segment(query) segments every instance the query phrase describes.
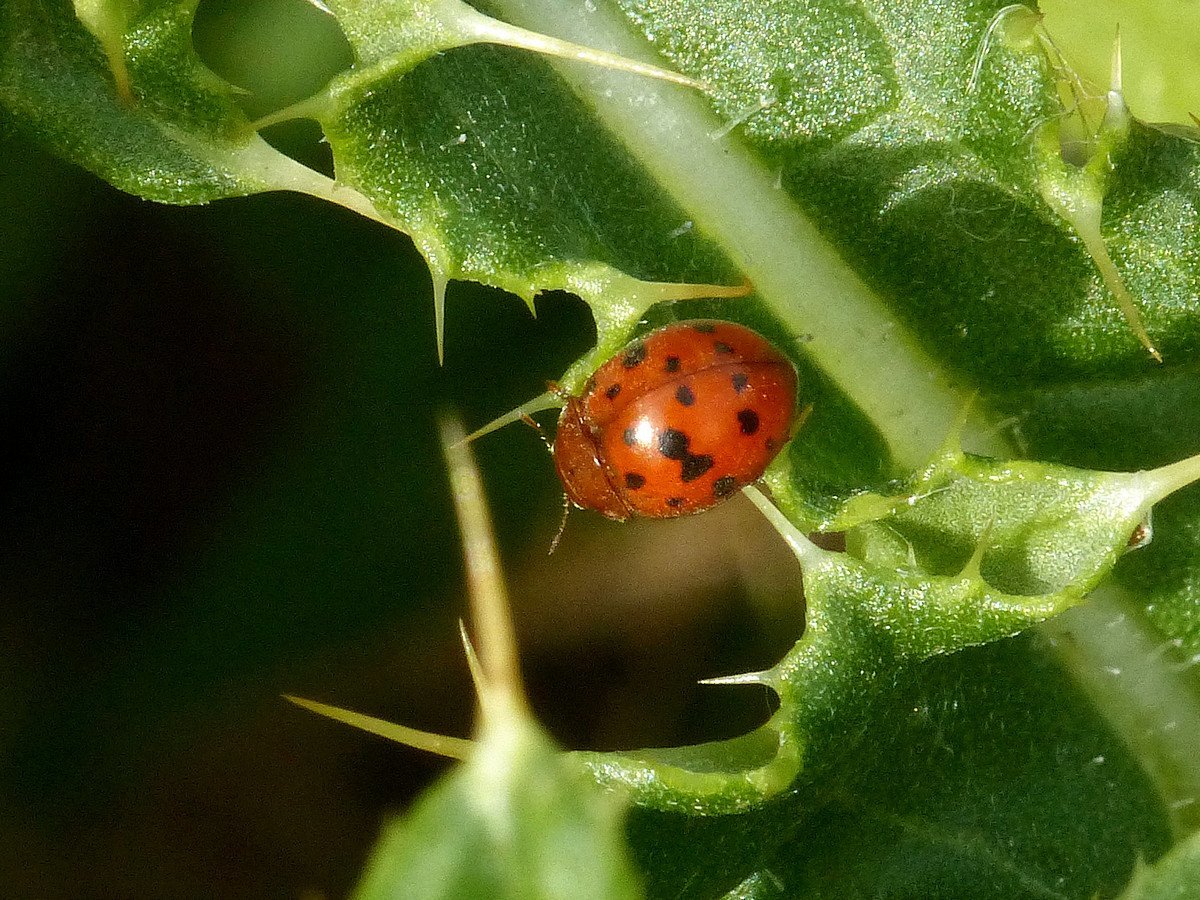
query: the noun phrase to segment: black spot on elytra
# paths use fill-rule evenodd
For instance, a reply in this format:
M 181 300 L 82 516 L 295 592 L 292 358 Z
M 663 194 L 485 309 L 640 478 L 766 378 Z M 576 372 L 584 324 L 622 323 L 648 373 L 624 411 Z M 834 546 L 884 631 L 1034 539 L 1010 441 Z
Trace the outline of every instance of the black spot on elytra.
M 686 484 L 704 475 L 714 464 L 713 456 L 705 454 L 692 454 L 688 449 L 690 440 L 686 434 L 676 429 L 667 429 L 659 435 L 658 447 L 660 454 L 666 458 L 681 461 L 681 478 Z
M 748 387 L 748 377 L 745 373 L 737 372 L 732 375 L 732 384 L 735 391 L 740 394 Z
M 688 455 L 682 462 L 681 478 L 686 484 L 704 475 L 714 464 L 713 456 L 708 455 Z
M 738 488 L 738 484 L 737 479 L 733 476 L 728 475 L 717 478 L 713 485 L 713 495 L 718 498 L 723 498 L 728 496 Z
M 605 390 L 605 396 L 610 400 L 614 400 L 619 394 L 621 390 L 621 386 L 620 383 L 615 383 Z
M 742 409 L 737 414 L 737 418 L 739 422 L 742 435 L 753 435 L 759 430 L 760 424 L 760 420 L 758 415 L 753 409 Z
M 678 402 L 685 407 L 693 405 L 696 399 L 693 391 L 686 385 L 679 385 L 675 392 L 675 397 Z
M 723 354 L 732 354 L 736 352 L 733 347 L 724 341 L 716 340 L 718 341 L 714 341 L 714 347 L 717 352 Z
M 689 439 L 686 434 L 676 429 L 668 428 L 661 433 L 658 440 L 658 448 L 661 455 L 669 459 L 682 460 L 689 455 L 688 451 Z
M 645 344 L 638 342 L 625 351 L 622 361 L 623 368 L 630 369 L 635 368 L 645 360 L 646 354 Z
M 670 497 L 665 500 L 667 506 L 673 508 L 679 508 L 685 503 L 684 498 L 680 497 Z
M 639 473 L 625 473 L 625 485 L 628 489 L 635 490 L 642 488 L 646 482 L 646 478 Z
M 630 427 L 625 429 L 622 436 L 623 441 L 626 445 L 631 447 L 635 445 L 636 441 L 635 432 L 634 428 Z
M 706 322 L 703 322 L 693 325 L 694 330 L 700 333 L 709 334 L 713 333 L 715 330 L 715 325 L 712 323 Z
M 665 363 L 664 370 L 669 373 L 673 373 L 678 371 L 680 367 L 681 361 L 678 356 L 667 356 Z

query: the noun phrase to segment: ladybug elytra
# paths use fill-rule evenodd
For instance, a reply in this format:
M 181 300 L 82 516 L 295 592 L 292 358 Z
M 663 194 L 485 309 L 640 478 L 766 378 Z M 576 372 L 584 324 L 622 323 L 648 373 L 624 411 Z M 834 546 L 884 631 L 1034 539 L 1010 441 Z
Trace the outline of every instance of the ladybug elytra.
M 590 377 L 581 396 L 566 398 L 552 447 L 556 467 L 570 502 L 617 520 L 638 516 L 665 518 L 695 513 L 711 507 L 757 479 L 789 439 L 796 419 L 797 374 L 791 362 L 766 339 L 744 326 L 722 321 L 694 320 L 670 324 L 630 343 Z

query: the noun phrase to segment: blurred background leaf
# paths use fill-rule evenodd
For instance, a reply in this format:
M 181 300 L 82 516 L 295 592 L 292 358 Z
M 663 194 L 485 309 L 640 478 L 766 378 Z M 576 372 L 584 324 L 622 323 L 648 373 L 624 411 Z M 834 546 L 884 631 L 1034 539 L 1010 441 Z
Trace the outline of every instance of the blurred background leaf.
M 1135 115 L 1147 121 L 1193 124 L 1192 115 L 1200 115 L 1200 16 L 1190 0 L 1040 0 L 1047 27 L 1083 75 L 1102 88 L 1109 85 L 1112 45 L 1119 29 L 1123 53 L 1124 83 L 1127 102 Z

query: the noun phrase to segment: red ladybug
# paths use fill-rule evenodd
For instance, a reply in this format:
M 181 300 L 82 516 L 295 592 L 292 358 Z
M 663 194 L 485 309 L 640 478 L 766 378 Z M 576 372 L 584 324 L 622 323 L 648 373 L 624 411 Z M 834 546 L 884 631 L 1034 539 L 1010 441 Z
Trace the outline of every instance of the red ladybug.
M 667 325 L 631 343 L 594 373 L 581 396 L 566 398 L 552 447 L 556 467 L 570 502 L 619 521 L 635 516 L 665 518 L 696 513 L 712 506 L 758 479 L 789 438 L 796 418 L 797 373 L 790 361 L 765 338 L 740 325 L 722 321 L 694 320 Z

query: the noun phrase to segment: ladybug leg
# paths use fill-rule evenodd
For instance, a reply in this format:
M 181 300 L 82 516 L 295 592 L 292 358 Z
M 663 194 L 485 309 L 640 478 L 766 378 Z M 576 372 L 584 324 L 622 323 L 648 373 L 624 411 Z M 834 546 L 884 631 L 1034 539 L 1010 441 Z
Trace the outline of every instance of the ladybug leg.
M 563 508 L 559 526 L 548 551 L 548 555 L 553 554 L 557 547 L 564 533 L 571 507 L 571 503 L 565 490 L 563 493 Z
M 562 515 L 559 526 L 549 548 L 548 555 L 553 554 L 559 543 L 564 532 L 571 506 L 568 494 L 564 491 L 562 495 L 563 503 Z M 541 424 L 526 414 L 521 416 L 521 421 L 535 430 L 549 452 L 553 457 L 554 451 L 553 445 Z

